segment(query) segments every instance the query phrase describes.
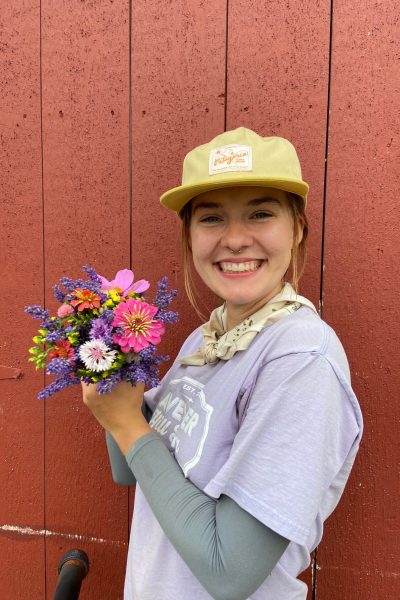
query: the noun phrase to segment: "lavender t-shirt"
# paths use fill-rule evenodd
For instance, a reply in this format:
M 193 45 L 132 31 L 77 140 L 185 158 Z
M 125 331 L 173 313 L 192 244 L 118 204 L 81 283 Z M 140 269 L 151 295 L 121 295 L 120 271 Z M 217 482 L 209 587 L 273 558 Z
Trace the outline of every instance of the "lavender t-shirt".
M 334 331 L 309 308 L 303 307 L 259 333 L 246 351 L 237 352 L 231 360 L 203 366 L 187 366 L 175 362 L 160 386 L 146 393 L 146 402 L 154 412 L 150 424 L 174 455 L 187 478 L 213 499 L 225 494 L 263 523 L 291 541 L 272 573 L 248 600 L 305 600 L 308 587 L 296 577 L 310 564 L 310 553 L 321 540 L 324 521 L 338 504 L 357 452 L 362 431 L 362 418 L 359 406 L 351 387 L 348 364 L 343 348 Z M 170 543 L 137 486 L 125 585 L 125 600 L 210 600 L 211 596 L 203 588 Z M 202 342 L 201 329 L 197 329 L 185 342 L 179 356 L 194 353 Z

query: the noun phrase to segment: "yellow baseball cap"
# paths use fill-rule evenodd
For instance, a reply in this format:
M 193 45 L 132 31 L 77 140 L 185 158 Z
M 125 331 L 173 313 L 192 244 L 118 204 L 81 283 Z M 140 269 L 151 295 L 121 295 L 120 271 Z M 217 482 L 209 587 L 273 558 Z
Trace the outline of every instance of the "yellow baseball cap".
M 301 166 L 294 146 L 286 138 L 276 137 L 262 137 L 250 129 L 240 127 L 234 130 L 225 132 L 217 136 L 208 143 L 195 148 L 186 155 L 183 166 L 182 184 L 164 193 L 160 199 L 162 205 L 178 213 L 194 197 L 204 192 L 222 188 L 241 186 L 251 186 L 275 188 L 296 194 L 306 202 L 309 188 L 308 184 L 302 180 Z

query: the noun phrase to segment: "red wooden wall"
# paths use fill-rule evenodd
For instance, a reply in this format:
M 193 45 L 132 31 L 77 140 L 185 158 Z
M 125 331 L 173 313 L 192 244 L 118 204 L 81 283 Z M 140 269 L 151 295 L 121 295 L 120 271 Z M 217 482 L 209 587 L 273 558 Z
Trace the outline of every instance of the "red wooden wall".
M 323 297 L 323 317 L 337 330 L 349 355 L 355 388 L 363 408 L 366 430 L 360 455 L 339 508 L 326 525 L 326 533 L 311 570 L 303 575 L 318 600 L 362 600 L 399 597 L 399 454 L 398 437 L 400 380 L 396 352 L 400 344 L 400 329 L 397 321 L 399 260 L 397 191 L 399 187 L 399 124 L 397 101 L 400 90 L 398 55 L 399 24 L 396 0 L 365 1 L 333 0 L 270 2 L 247 0 L 175 0 L 166 3 L 153 0 L 15 0 L 0 9 L 1 267 L 2 271 L 0 367 L 0 475 L 3 489 L 0 498 L 0 597 L 21 600 L 30 598 L 52 600 L 59 557 L 72 546 L 86 549 L 93 565 L 81 591 L 82 600 L 121 599 L 133 494 L 111 483 L 102 433 L 81 403 L 78 388 L 41 403 L 35 399 L 45 380 L 27 364 L 27 349 L 36 326 L 23 312 L 24 305 L 38 303 L 54 308 L 51 286 L 63 275 L 79 276 L 81 264 L 89 263 L 108 277 L 127 265 L 153 282 L 166 273 L 182 293 L 177 304 L 182 319 L 163 349 L 173 354 L 197 321 L 184 297 L 177 220 L 158 205 L 159 194 L 178 183 L 184 153 L 225 129 L 246 125 L 265 135 L 282 135 L 295 142 L 310 189 L 309 211 L 311 227 L 309 262 L 302 291 L 317 303 Z

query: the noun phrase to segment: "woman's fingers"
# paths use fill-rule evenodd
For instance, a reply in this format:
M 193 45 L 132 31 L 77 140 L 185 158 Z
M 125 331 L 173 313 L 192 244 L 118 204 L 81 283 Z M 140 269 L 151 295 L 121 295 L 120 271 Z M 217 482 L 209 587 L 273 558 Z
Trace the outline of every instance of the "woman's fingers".
M 116 385 L 109 393 L 103 394 L 99 394 L 96 389 L 96 384 L 86 384 L 82 381 L 83 402 L 92 413 L 103 428 L 110 432 L 117 443 L 119 444 L 121 451 L 126 452 L 133 443 L 141 436 L 152 431 L 146 421 L 141 410 L 143 399 L 144 385 L 139 383 L 134 386 L 124 381 Z
M 87 384 L 81 381 L 82 387 L 83 402 L 94 415 L 101 424 L 109 431 L 111 427 L 120 426 L 125 422 L 135 420 L 142 417 L 141 409 L 143 400 L 144 386 L 142 383 L 138 383 L 134 386 L 125 381 L 121 381 L 109 393 L 103 394 L 97 393 L 96 384 Z
M 81 381 L 83 397 L 83 401 L 85 405 L 89 406 L 91 401 L 99 395 L 97 391 L 96 390 L 96 384 L 87 384 L 82 381 Z
M 138 382 L 133 386 L 129 383 L 125 381 L 119 382 L 108 394 L 99 394 L 97 391 L 97 384 L 92 383 L 87 385 L 85 382 L 81 381 L 84 403 L 89 406 L 91 404 L 95 402 L 102 402 L 106 400 L 109 404 L 111 399 L 121 402 L 126 401 L 135 404 L 139 403 L 140 409 L 142 401 L 145 387 L 143 383 Z

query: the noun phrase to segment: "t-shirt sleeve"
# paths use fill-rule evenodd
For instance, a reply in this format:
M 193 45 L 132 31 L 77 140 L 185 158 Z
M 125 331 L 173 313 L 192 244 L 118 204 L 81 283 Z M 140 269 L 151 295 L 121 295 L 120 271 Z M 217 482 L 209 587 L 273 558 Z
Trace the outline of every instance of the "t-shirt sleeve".
M 326 358 L 318 353 L 300 353 L 281 357 L 266 364 L 261 368 L 250 392 L 247 410 L 227 461 L 203 491 L 214 497 L 224 494 L 228 495 L 244 509 L 276 532 L 297 543 L 305 544 L 327 490 L 341 470 L 352 448 L 356 445 L 360 430 L 355 411 L 349 393 Z

